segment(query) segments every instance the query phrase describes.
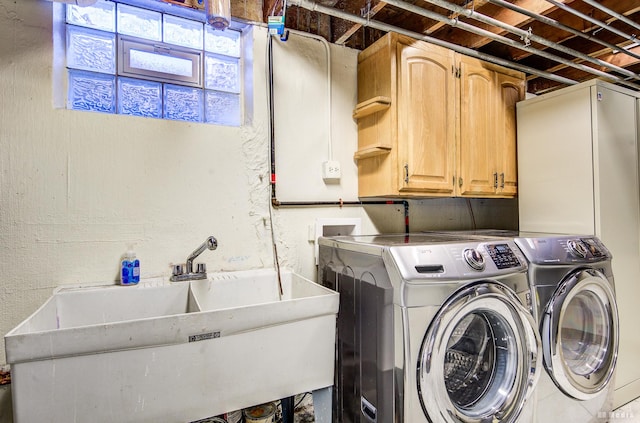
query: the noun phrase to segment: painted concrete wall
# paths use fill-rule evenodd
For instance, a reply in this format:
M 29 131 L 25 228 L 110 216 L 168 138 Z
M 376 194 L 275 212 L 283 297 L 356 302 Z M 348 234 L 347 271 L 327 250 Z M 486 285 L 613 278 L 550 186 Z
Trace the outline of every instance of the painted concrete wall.
M 361 217 L 364 233 L 404 231 L 403 209 L 393 206 L 325 208 L 270 209 L 269 118 L 266 97 L 266 29 L 256 26 L 253 31 L 253 120 L 247 125 L 237 128 L 54 109 L 52 97 L 52 4 L 43 0 L 0 0 L 0 270 L 0 334 L 5 334 L 42 304 L 56 286 L 67 284 L 115 283 L 121 255 L 132 246 L 142 263 L 142 278 L 169 277 L 172 265 L 181 261 L 210 234 L 219 240 L 219 249 L 200 256 L 211 271 L 274 267 L 273 239 L 282 264 L 313 280 L 316 274 L 313 242 L 309 241 L 309 230 L 316 218 Z M 321 163 L 329 158 L 326 50 L 321 42 L 292 35 L 287 43 L 274 42 L 275 78 L 277 193 L 279 201 L 352 200 L 357 198 L 356 166 L 352 158 L 357 142 L 356 126 L 350 115 L 355 104 L 357 51 L 331 45 L 333 85 L 331 93 L 332 156 L 342 164 L 341 184 L 325 184 L 321 176 Z M 482 200 L 442 199 L 411 202 L 412 229 L 461 229 L 476 226 L 510 228 L 518 224 L 515 200 Z M 4 362 L 4 344 L 0 345 L 0 363 Z

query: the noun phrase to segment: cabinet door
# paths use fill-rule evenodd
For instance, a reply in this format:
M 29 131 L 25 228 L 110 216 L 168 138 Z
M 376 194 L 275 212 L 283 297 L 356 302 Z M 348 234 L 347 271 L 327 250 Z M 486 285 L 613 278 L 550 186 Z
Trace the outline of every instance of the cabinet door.
M 496 72 L 496 85 L 498 88 L 497 106 L 496 104 L 497 115 L 495 121 L 497 126 L 494 132 L 498 138 L 496 144 L 500 154 L 501 161 L 498 165 L 498 186 L 497 193 L 503 196 L 511 197 L 517 195 L 517 172 L 516 149 L 516 103 L 524 99 L 525 87 L 524 79 Z
M 457 187 L 459 196 L 495 196 L 498 175 L 497 168 L 498 159 L 495 133 L 493 129 L 495 125 L 495 116 L 494 107 L 495 103 L 494 72 L 482 66 L 482 62 L 473 58 L 462 57 L 460 68 L 460 137 L 458 153 L 460 170 Z
M 399 191 L 430 193 L 438 195 L 452 195 L 454 190 L 455 140 L 455 111 L 456 85 L 452 70 L 453 60 L 453 52 L 430 44 L 416 42 L 411 45 L 401 43 L 397 43 L 398 71 L 398 159 Z

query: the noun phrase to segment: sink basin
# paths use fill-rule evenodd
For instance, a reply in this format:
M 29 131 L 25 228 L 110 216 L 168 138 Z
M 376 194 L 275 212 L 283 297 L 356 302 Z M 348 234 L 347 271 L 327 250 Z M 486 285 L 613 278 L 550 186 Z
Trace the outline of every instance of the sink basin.
M 110 285 L 101 287 L 73 288 L 60 288 L 32 315 L 5 336 L 5 346 L 8 363 L 45 359 L 76 354 L 95 353 L 119 349 L 143 347 L 161 342 L 166 343 L 171 342 L 172 334 L 164 332 L 164 324 L 180 319 L 179 315 L 198 310 L 188 285 L 171 285 L 167 284 L 158 286 L 143 284 L 127 287 Z
M 221 333 L 245 330 L 257 327 L 265 327 L 291 321 L 296 321 L 323 314 L 328 310 L 337 310 L 338 294 L 319 285 L 290 272 L 282 273 L 281 282 L 283 293 L 280 294 L 278 279 L 272 270 L 248 271 L 231 272 L 212 275 L 208 280 L 191 281 L 191 291 L 198 308 L 206 314 L 215 311 L 218 318 Z
M 58 289 L 37 311 L 5 336 L 7 362 L 11 365 L 14 418 L 19 422 L 25 421 L 183 422 L 200 419 L 305 392 L 332 386 L 335 348 L 335 320 L 338 309 L 338 294 L 287 270 L 281 272 L 282 296 L 278 287 L 278 277 L 273 269 L 211 274 L 207 280 L 169 283 L 143 283 L 134 287 L 114 286 Z

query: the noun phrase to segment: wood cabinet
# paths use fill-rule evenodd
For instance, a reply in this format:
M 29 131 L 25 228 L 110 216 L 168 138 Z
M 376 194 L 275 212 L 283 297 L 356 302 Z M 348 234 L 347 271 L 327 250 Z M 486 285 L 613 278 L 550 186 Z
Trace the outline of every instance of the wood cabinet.
M 382 196 L 399 197 L 455 196 L 482 197 L 511 197 L 516 194 L 515 103 L 524 97 L 524 74 L 461 55 L 441 47 L 395 34 L 390 33 L 359 54 L 358 73 L 358 104 L 353 116 L 358 122 L 358 150 L 354 156 L 358 165 L 360 197 Z

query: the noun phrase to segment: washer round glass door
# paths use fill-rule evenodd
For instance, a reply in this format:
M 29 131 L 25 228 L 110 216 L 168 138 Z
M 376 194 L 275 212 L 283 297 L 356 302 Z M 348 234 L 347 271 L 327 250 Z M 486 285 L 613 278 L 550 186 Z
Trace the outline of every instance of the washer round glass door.
M 586 400 L 592 398 L 608 385 L 613 376 L 618 350 L 618 316 L 614 293 L 611 284 L 601 272 L 593 269 L 586 269 L 572 274 L 559 285 L 546 307 L 541 324 L 541 333 L 544 355 L 545 368 L 556 384 L 567 394 L 577 399 Z
M 441 308 L 428 329 L 421 348 L 418 365 L 418 390 L 424 414 L 433 422 L 482 422 L 498 420 L 511 423 L 516 420 L 537 381 L 540 359 L 539 355 L 540 341 L 532 316 L 521 304 L 511 289 L 497 282 L 479 282 L 465 286 L 454 294 Z

